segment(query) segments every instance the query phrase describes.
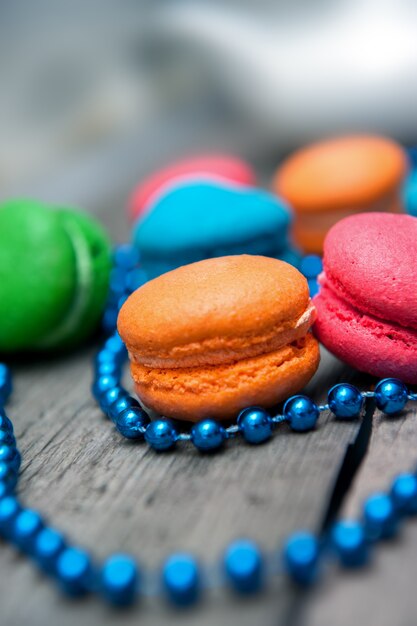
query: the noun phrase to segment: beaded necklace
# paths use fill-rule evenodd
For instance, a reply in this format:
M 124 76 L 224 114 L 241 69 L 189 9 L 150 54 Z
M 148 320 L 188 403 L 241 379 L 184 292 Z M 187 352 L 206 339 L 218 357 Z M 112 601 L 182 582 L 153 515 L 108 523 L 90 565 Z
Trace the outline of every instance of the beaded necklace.
M 13 389 L 10 369 L 0 362 L 0 535 L 33 560 L 42 572 L 50 576 L 66 594 L 75 597 L 92 591 L 114 606 L 132 605 L 141 595 L 163 594 L 175 607 L 194 604 L 208 588 L 226 585 L 238 594 L 245 595 L 262 591 L 271 577 L 286 574 L 299 586 L 310 585 L 316 580 L 320 564 L 335 557 L 343 567 L 360 567 L 366 564 L 373 544 L 395 534 L 402 519 L 417 512 L 417 477 L 412 473 L 399 474 L 393 481 L 388 493 L 373 493 L 365 502 L 360 519 L 338 521 L 318 534 L 302 531 L 293 533 L 285 542 L 282 550 L 265 555 L 253 541 L 239 539 L 229 544 L 216 567 L 202 566 L 191 554 L 175 553 L 167 558 L 160 572 L 143 572 L 130 555 L 114 554 L 98 566 L 88 552 L 70 544 L 60 532 L 49 525 L 38 512 L 25 508 L 15 494 L 21 460 L 13 432 L 13 426 L 4 408 Z M 206 419 L 194 425 L 190 432 L 178 432 L 171 420 L 161 419 L 151 421 L 139 404 L 120 384 L 123 363 L 126 358 L 126 351 L 115 329 L 118 308 L 143 277 L 136 267 L 137 261 L 134 251 L 128 246 L 121 246 L 115 251 L 115 268 L 112 274 L 109 302 L 103 320 L 106 330 L 113 332 L 95 358 L 93 394 L 101 408 L 124 437 L 145 442 L 156 451 L 170 450 L 179 442 L 191 441 L 202 453 L 216 451 L 230 438 L 240 435 L 250 444 L 259 444 L 270 438 L 281 422 L 287 422 L 295 433 L 313 428 L 322 412 L 330 410 L 337 420 L 352 420 L 365 411 L 364 420 L 371 420 L 375 406 L 389 417 L 404 409 L 408 401 L 417 401 L 417 394 L 411 393 L 401 381 L 392 378 L 380 380 L 373 391 L 361 392 L 354 386 L 344 382 L 329 389 L 327 404 L 317 406 L 308 396 L 296 395 L 286 401 L 281 414 L 272 416 L 266 411 L 257 407 L 248 407 L 241 412 L 236 423 L 225 428 L 213 420 Z M 315 279 L 321 268 L 315 258 L 304 260 L 311 291 L 317 287 Z

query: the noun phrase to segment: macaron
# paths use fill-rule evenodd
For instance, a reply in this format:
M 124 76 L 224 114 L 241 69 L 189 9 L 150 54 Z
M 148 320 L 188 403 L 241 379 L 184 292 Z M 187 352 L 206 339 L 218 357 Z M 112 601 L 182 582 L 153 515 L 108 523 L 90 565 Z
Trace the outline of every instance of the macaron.
M 261 256 L 239 255 L 205 260 L 176 269 L 145 284 L 131 295 L 120 310 L 118 321 L 118 330 L 128 350 L 131 363 L 131 372 L 138 397 L 144 405 L 162 415 L 178 419 L 195 421 L 208 416 L 220 420 L 235 417 L 241 409 L 252 405 L 270 407 L 304 387 L 317 369 L 319 358 L 318 343 L 309 331 L 315 319 L 315 310 L 310 300 L 307 281 L 297 269 L 282 261 Z
M 297 151 L 287 158 L 278 169 L 273 180 L 273 189 L 292 206 L 295 214 L 294 225 L 294 240 L 305 252 L 318 254 L 322 252 L 325 235 L 334 223 L 351 214 L 374 211 L 382 212 L 400 212 L 402 208 L 401 189 L 409 165 L 405 150 L 398 144 L 388 138 L 369 135 L 353 135 L 334 138 L 312 144 Z
M 324 270 L 319 278 L 320 292 L 313 300 L 317 310 L 317 320 L 314 326 L 314 333 L 328 350 L 356 369 L 380 377 L 397 377 L 408 383 L 417 384 L 417 292 L 416 287 L 417 265 L 417 218 L 406 215 L 378 213 L 366 213 L 346 218 L 334 226 L 327 235 L 324 246 Z
M 287 206 L 271 194 L 254 188 L 223 185 L 211 182 L 191 182 L 175 188 L 163 196 L 143 218 L 137 222 L 133 232 L 133 240 L 139 252 L 142 266 L 149 279 L 183 265 L 209 258 L 234 254 L 256 254 L 283 258 L 295 263 L 299 259 L 287 240 L 292 216 Z
M 90 334 L 97 324 L 102 313 L 107 294 L 111 261 L 111 245 L 102 227 L 92 218 L 82 213 L 62 208 L 54 209 L 34 200 L 11 200 L 0 206 L 0 352 L 6 353 L 35 350 L 45 350 L 68 347 L 78 344 Z
M 403 193 L 403 199 L 405 210 L 409 215 L 417 216 L 417 168 L 410 171 L 404 182 Z
M 156 201 L 170 189 L 180 184 L 194 180 L 233 183 L 237 185 L 252 186 L 256 184 L 256 176 L 252 166 L 236 156 L 225 154 L 206 154 L 187 158 L 168 165 L 164 168 L 152 174 L 140 183 L 133 192 L 128 203 L 129 218 L 134 221 L 148 211 Z

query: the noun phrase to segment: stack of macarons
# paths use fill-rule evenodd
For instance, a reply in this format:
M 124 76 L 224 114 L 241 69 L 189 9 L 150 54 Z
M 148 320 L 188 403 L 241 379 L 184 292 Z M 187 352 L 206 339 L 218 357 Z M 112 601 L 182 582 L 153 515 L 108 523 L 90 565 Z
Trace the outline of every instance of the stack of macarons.
M 281 258 L 296 264 L 298 257 L 287 239 L 292 216 L 285 204 L 280 202 L 270 194 L 254 188 L 244 187 L 239 188 L 210 182 L 190 182 L 174 189 L 162 197 L 152 209 L 135 226 L 133 233 L 133 240 L 139 252 L 142 266 L 149 279 L 183 265 L 209 258 L 235 254 L 255 254 Z
M 358 370 L 380 377 L 393 376 L 407 383 L 417 384 L 417 291 L 416 287 L 417 267 L 417 218 L 411 216 L 381 213 L 365 213 L 345 218 L 332 228 L 326 238 L 324 246 L 324 270 L 319 279 L 320 291 L 313 301 L 317 309 L 317 320 L 313 329 L 317 338 L 336 356 Z
M 232 155 L 224 154 L 203 154 L 177 161 L 151 174 L 140 183 L 134 190 L 128 202 L 128 216 L 134 222 L 140 218 L 164 195 L 174 188 L 188 182 L 205 181 L 222 184 L 233 184 L 239 186 L 256 186 L 256 175 L 252 167 L 242 159 Z
M 199 158 L 193 172 L 189 160 L 187 173 L 184 164 L 169 168 L 147 180 L 135 191 L 130 206 L 130 213 L 138 218 L 134 226 L 133 240 L 139 252 L 143 269 L 150 279 L 183 265 L 205 259 L 234 254 L 259 254 L 283 259 L 296 265 L 300 257 L 289 241 L 289 232 L 292 216 L 289 207 L 271 194 L 254 187 L 255 176 L 250 166 L 232 156 L 210 161 L 206 159 L 212 168 L 201 166 L 205 159 Z
M 111 262 L 111 245 L 105 232 L 94 219 L 82 213 L 68 209 L 50 207 L 32 200 L 13 200 L 0 205 L 0 353 L 36 350 L 48 350 L 75 346 L 86 338 L 96 327 L 102 314 L 107 295 Z
M 237 255 L 205 260 L 179 268 L 148 282 L 132 294 L 124 304 L 119 314 L 118 330 L 128 349 L 136 392 L 144 405 L 162 415 L 179 419 L 194 421 L 207 417 L 222 419 L 236 417 L 240 410 L 251 405 L 270 407 L 301 389 L 316 371 L 319 360 L 318 343 L 309 330 L 315 319 L 315 309 L 310 300 L 307 281 L 297 269 L 282 261 L 261 256 Z
M 401 191 L 408 167 L 406 151 L 397 143 L 384 137 L 369 135 L 350 135 L 325 140 L 304 147 L 288 157 L 278 168 L 273 181 L 273 190 L 282 198 L 287 201 L 294 211 L 294 240 L 304 252 L 321 254 L 325 236 L 331 226 L 348 215 L 370 211 L 385 212 L 399 212 L 403 210 Z

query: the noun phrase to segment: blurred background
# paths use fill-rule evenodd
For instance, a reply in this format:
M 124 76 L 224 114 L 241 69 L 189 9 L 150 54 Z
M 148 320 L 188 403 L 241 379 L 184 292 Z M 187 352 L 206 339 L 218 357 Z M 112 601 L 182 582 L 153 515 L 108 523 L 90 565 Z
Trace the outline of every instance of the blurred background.
M 411 0 L 259 0 L 213 1 L 113 0 L 17 0 L 0 2 L 0 62 L 2 85 L 0 92 L 0 196 L 30 195 L 50 201 L 73 204 L 93 209 L 102 203 L 123 205 L 133 185 L 148 172 L 174 158 L 194 152 L 212 150 L 234 151 L 254 162 L 265 179 L 285 153 L 309 140 L 344 131 L 363 130 L 387 134 L 410 146 L 417 141 L 417 2 Z

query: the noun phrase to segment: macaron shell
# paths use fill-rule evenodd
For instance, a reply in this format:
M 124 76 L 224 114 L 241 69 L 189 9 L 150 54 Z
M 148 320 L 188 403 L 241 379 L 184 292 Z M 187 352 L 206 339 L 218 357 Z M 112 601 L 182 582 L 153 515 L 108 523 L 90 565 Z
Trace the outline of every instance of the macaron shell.
M 162 415 L 177 419 L 195 421 L 207 417 L 211 417 L 220 420 L 236 417 L 239 411 L 247 406 L 256 405 L 270 407 L 303 388 L 316 371 L 319 361 L 319 350 L 317 342 L 309 332 L 305 338 L 274 352 L 267 353 L 251 359 L 242 360 L 228 365 L 185 369 L 150 369 L 132 362 L 131 369 L 136 391 L 143 404 Z
M 103 228 L 94 220 L 87 215 L 77 211 L 62 209 L 57 212 L 57 216 L 62 228 L 67 235 L 73 248 L 76 273 L 76 283 L 71 305 L 57 327 L 52 329 L 50 333 L 42 340 L 42 347 L 54 346 L 65 347 L 78 343 L 88 336 L 97 324 L 102 313 L 107 296 L 111 266 L 111 243 Z
M 417 329 L 417 292 L 416 287 L 417 265 L 417 219 L 411 216 L 380 213 L 367 213 L 346 218 L 333 227 L 326 238 L 324 249 L 324 271 L 326 279 L 334 292 L 363 313 L 367 314 L 408 327 Z
M 56 327 L 71 305 L 76 278 L 71 244 L 61 227 L 57 216 L 41 204 L 28 200 L 15 200 L 4 203 L 0 211 L 0 352 L 10 352 L 30 349 L 49 332 L 51 328 Z
M 321 212 L 329 210 L 354 208 L 364 210 L 377 199 L 387 194 L 400 191 L 400 186 L 408 168 L 406 154 L 400 145 L 387 138 L 369 135 L 354 135 L 335 138 L 316 143 L 301 149 L 288 158 L 278 170 L 273 182 L 273 189 L 291 204 L 296 212 Z
M 135 220 L 148 209 L 150 203 L 163 187 L 175 181 L 197 178 L 220 180 L 234 182 L 238 184 L 251 186 L 256 183 L 256 176 L 249 164 L 239 158 L 229 155 L 215 154 L 211 155 L 198 155 L 172 164 L 153 174 L 143 181 L 134 191 L 128 203 L 131 220 Z
M 294 240 L 299 247 L 307 253 L 322 255 L 326 236 L 331 227 L 339 221 L 345 218 L 358 213 L 358 209 L 337 209 L 333 211 L 324 211 L 320 213 L 315 213 L 311 212 L 298 214 L 293 226 L 293 234 Z M 402 203 L 399 194 L 396 192 L 385 197 L 383 201 L 379 200 L 368 206 L 361 209 L 367 212 L 385 212 L 398 213 L 402 211 Z
M 336 295 L 326 287 L 322 287 L 321 292 L 313 299 L 318 313 L 316 322 L 313 328 L 315 336 L 336 356 L 356 369 L 366 372 L 379 377 L 396 377 L 407 383 L 417 384 L 417 331 L 384 321 L 372 316 L 364 314 Z
M 194 364 L 215 364 L 221 362 L 230 362 L 247 355 L 247 350 L 258 346 L 262 352 L 270 348 L 273 335 L 293 328 L 309 306 L 309 293 L 307 281 L 295 268 L 284 262 L 261 256 L 240 255 L 207 260 L 179 268 L 143 285 L 124 304 L 119 314 L 118 329 L 133 358 L 149 365 L 156 358 L 169 361 L 169 366 L 181 367 L 186 359 L 195 359 Z

